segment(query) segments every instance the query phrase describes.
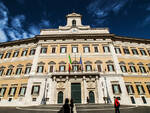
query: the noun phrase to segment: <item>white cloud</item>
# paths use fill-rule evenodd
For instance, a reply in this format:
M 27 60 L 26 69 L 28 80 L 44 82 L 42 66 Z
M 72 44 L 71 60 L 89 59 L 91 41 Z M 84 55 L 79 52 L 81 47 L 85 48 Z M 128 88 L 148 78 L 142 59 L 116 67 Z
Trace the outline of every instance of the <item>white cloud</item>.
M 11 22 L 12 27 L 17 28 L 22 28 L 22 22 L 26 21 L 25 20 L 25 16 L 23 15 L 18 15 L 14 17 Z
M 49 27 L 50 26 L 50 22 L 47 20 L 41 20 L 40 26 Z
M 131 0 L 95 0 L 95 1 L 90 3 L 87 8 L 87 11 L 95 17 L 99 19 L 95 19 L 98 23 L 102 24 L 107 21 L 104 21 L 108 19 L 107 18 L 111 12 L 114 12 L 114 14 L 118 14 L 123 7 L 124 9 L 124 7 L 128 2 L 129 1 L 133 1 Z M 100 19 L 98 20 L 103 19 L 103 21 L 99 22 L 96 20 Z
M 0 1 L 0 42 L 4 42 L 12 40 L 17 40 L 25 38 L 35 37 L 34 36 L 39 34 L 40 32 L 41 27 L 42 29 L 46 27 L 50 27 L 50 23 L 49 20 L 45 19 L 43 19 L 37 24 L 31 24 L 31 26 L 29 26 L 26 30 L 24 26 L 26 23 L 26 16 L 22 14 L 18 15 L 17 15 L 13 17 L 8 16 L 9 12 L 6 6 Z M 24 0 L 20 1 L 21 0 L 17 0 L 19 1 L 17 2 L 24 3 Z M 8 25 L 8 20 L 9 20 L 11 24 Z
M 0 42 L 6 42 L 7 41 L 7 37 L 4 31 L 0 29 Z

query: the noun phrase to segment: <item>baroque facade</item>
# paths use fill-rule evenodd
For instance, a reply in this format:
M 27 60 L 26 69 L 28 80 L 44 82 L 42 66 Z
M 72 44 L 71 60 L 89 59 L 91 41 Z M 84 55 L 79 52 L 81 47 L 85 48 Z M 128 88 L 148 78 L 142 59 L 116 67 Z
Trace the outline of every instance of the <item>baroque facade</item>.
M 118 36 L 110 33 L 108 28 L 92 28 L 89 26 L 82 25 L 81 19 L 82 15 L 75 13 L 67 14 L 67 22 L 66 26 L 61 26 L 57 29 L 42 29 L 39 35 L 32 38 L 8 42 L 0 43 L 0 106 L 21 106 L 28 105 L 51 104 L 63 103 L 66 98 L 73 98 L 75 103 L 87 104 L 87 96 L 90 103 L 113 103 L 114 99 L 114 96 L 119 98 L 121 104 L 134 105 L 150 105 L 150 40 Z

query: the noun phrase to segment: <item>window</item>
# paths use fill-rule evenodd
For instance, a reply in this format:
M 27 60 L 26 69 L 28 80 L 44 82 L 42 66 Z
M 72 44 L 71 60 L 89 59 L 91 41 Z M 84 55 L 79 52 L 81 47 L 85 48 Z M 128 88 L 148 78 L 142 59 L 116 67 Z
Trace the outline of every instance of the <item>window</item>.
M 26 48 L 24 51 L 23 49 L 21 56 L 26 56 L 28 51 Z
M 122 72 L 125 73 L 127 72 L 126 66 L 125 65 L 121 65 L 120 67 Z
M 52 47 L 52 53 L 56 53 L 56 47 Z
M 142 85 L 136 85 L 136 87 L 139 95 L 140 94 L 144 94 L 145 92 L 145 91 Z
M 73 71 L 78 71 L 79 70 L 79 66 L 77 65 L 73 65 L 72 67 Z
M 12 69 L 8 69 L 6 73 L 6 77 L 7 76 L 11 75 L 12 71 Z
M 126 85 L 126 87 L 128 94 L 133 94 L 134 92 L 133 86 L 131 85 Z
M 65 65 L 60 65 L 59 67 L 59 71 L 62 72 L 66 71 L 65 70 Z
M 4 71 L 4 69 L 0 69 L 0 76 L 2 76 Z
M 11 54 L 12 53 L 6 53 L 5 58 L 10 58 Z
M 60 53 L 66 53 L 67 49 L 66 51 L 67 48 L 65 47 L 61 47 L 60 49 Z
M 138 53 L 137 49 L 133 48 L 131 49 L 133 54 L 134 55 L 138 55 Z
M 105 53 L 109 53 L 110 51 L 109 46 L 103 46 L 103 50 Z
M 124 54 L 130 54 L 130 53 L 128 48 L 123 48 Z
M 140 97 L 142 98 L 144 104 L 147 104 L 147 102 L 144 96 Z
M 130 97 L 132 104 L 135 104 L 135 100 L 134 97 Z
M 115 71 L 114 68 L 115 67 L 111 64 L 108 64 L 107 67 L 108 71 L 111 72 Z
M 84 53 L 89 53 L 90 52 L 90 48 L 87 46 L 82 48 L 84 49 Z
M 72 47 L 72 53 L 78 53 L 78 47 Z
M 1 89 L 0 87 L 0 96 L 3 97 L 4 96 L 6 91 L 6 87 L 2 87 Z
M 4 58 L 3 57 L 3 54 L 0 54 L 0 59 Z
M 35 55 L 35 49 L 31 49 L 29 55 Z
M 25 72 L 25 74 L 29 74 L 31 70 L 31 67 L 26 67 Z
M 115 53 L 117 54 L 121 54 L 121 51 L 119 47 L 115 47 Z
M 32 88 L 31 94 L 34 95 L 39 95 L 40 87 L 40 85 L 33 85 Z
M 47 52 L 47 48 L 46 47 L 42 47 L 41 50 L 41 52 L 39 53 L 46 54 Z
M 131 71 L 131 72 L 136 73 L 137 71 L 135 67 L 136 66 L 129 66 Z
M 141 72 L 142 73 L 146 73 L 146 70 L 144 66 L 139 66 L 139 68 Z
M 16 92 L 17 87 L 11 87 L 9 91 L 9 96 L 14 96 Z
M 102 72 L 101 65 L 99 63 L 97 66 L 98 72 Z
M 51 64 L 50 68 L 50 72 L 53 72 L 53 66 Z
M 121 93 L 121 89 L 119 84 L 112 84 L 113 95 L 114 94 L 120 94 Z
M 19 96 L 24 96 L 26 92 L 26 86 L 22 86 L 20 89 L 19 94 Z
M 22 71 L 22 68 L 17 68 L 16 73 L 16 75 L 20 75 Z
M 72 20 L 72 26 L 75 27 L 76 25 L 76 20 Z
M 18 57 L 19 53 L 19 51 L 15 51 L 13 55 L 13 57 Z
M 141 56 L 142 55 L 144 56 L 148 54 L 146 52 L 144 49 L 140 49 Z
M 146 85 L 147 89 L 150 95 L 150 85 Z
M 86 65 L 86 71 L 92 71 L 92 66 L 90 65 Z
M 37 73 L 43 73 L 44 67 L 45 66 L 38 66 L 37 69 Z
M 94 48 L 94 52 L 98 53 L 98 47 L 96 45 Z

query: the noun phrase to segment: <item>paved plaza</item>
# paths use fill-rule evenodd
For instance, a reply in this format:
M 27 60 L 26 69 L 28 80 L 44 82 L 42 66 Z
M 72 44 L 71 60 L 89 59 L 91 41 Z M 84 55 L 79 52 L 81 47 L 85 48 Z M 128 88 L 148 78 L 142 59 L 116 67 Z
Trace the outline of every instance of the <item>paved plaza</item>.
M 62 113 L 62 105 L 40 105 L 42 106 L 38 106 L 22 107 L 0 107 L 0 113 Z M 113 105 L 101 104 L 76 104 L 76 108 L 74 113 L 115 113 L 114 110 Z M 142 106 L 123 106 L 123 104 L 120 108 L 121 113 L 150 113 L 150 107 Z

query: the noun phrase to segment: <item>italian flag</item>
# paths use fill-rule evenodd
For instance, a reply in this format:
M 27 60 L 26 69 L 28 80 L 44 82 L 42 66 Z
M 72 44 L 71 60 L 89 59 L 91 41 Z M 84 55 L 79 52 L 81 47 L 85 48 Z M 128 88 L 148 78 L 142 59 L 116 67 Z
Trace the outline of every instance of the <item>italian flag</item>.
M 69 56 L 69 73 L 71 69 L 72 60 L 71 62 L 71 60 L 70 53 Z

